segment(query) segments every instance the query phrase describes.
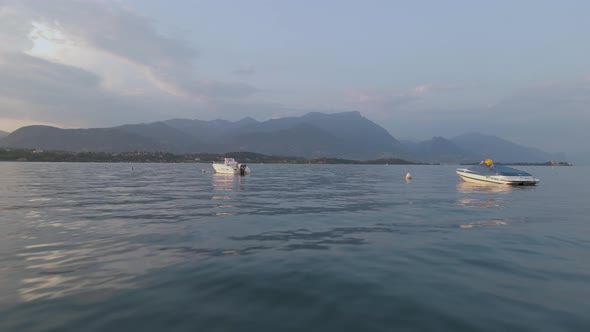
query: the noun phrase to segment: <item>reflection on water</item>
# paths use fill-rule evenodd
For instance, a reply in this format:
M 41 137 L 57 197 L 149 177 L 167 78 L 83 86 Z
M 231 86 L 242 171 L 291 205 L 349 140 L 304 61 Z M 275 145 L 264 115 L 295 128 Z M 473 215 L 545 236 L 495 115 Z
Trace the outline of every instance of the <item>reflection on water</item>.
M 470 208 L 487 209 L 500 207 L 506 197 L 504 196 L 496 196 L 493 194 L 508 194 L 512 192 L 513 188 L 514 187 L 506 185 L 489 183 L 481 183 L 461 181 L 457 183 L 457 192 L 461 194 L 467 194 L 470 196 L 457 198 L 457 205 Z M 485 197 L 481 195 L 485 193 Z
M 460 193 L 472 194 L 475 193 L 509 193 L 513 191 L 513 186 L 500 184 L 489 183 L 481 182 L 483 183 L 468 182 L 462 181 L 457 183 L 457 191 Z
M 484 220 L 482 221 L 478 221 L 466 224 L 464 224 L 460 225 L 460 228 L 472 228 L 476 227 L 495 226 L 501 226 L 509 224 L 506 221 L 502 220 Z
M 502 200 L 491 197 L 485 198 L 459 198 L 457 201 L 457 205 L 466 207 L 477 208 L 487 209 L 497 207 L 499 207 Z
M 241 185 L 243 177 L 230 174 L 215 173 L 211 175 L 213 188 L 215 192 L 236 192 L 241 190 Z
M 17 292 L 24 301 L 29 301 L 37 299 L 61 297 L 83 291 L 95 290 L 107 288 L 111 289 L 134 288 L 134 276 L 145 272 L 150 269 L 166 266 L 179 261 L 178 257 L 149 253 L 156 248 L 144 248 L 139 245 L 113 239 L 89 240 L 81 242 L 71 241 L 67 243 L 52 243 L 27 246 L 16 256 L 24 260 L 21 264 L 28 272 L 22 278 Z
M 230 201 L 238 195 L 241 190 L 242 177 L 231 174 L 214 173 L 211 178 L 214 195 L 210 198 L 215 201 Z M 215 216 L 232 216 L 235 214 L 233 205 L 228 203 L 214 204 L 212 207 L 218 211 L 213 212 Z

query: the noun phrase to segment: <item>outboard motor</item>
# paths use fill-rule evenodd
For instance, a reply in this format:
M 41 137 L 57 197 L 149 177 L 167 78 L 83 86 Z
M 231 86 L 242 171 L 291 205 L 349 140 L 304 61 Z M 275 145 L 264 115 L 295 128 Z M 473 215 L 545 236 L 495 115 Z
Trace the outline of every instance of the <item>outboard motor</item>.
M 244 176 L 246 173 L 246 165 L 242 164 L 241 163 L 239 167 L 240 173 L 240 175 Z

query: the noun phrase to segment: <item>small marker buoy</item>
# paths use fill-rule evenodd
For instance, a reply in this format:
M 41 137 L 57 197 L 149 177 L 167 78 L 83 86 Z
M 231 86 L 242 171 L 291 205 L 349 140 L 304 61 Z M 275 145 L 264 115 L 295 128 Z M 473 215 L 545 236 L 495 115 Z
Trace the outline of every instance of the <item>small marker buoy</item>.
M 405 177 L 406 180 L 408 180 L 412 179 L 412 174 L 411 176 L 410 172 L 407 172 L 406 176 Z

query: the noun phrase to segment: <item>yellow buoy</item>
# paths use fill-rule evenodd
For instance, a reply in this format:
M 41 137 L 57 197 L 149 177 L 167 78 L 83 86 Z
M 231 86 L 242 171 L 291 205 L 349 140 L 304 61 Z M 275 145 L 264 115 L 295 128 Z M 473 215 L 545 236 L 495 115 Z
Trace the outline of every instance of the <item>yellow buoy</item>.
M 493 160 L 491 159 L 485 159 L 484 163 L 485 163 L 486 166 L 491 167 L 493 164 Z

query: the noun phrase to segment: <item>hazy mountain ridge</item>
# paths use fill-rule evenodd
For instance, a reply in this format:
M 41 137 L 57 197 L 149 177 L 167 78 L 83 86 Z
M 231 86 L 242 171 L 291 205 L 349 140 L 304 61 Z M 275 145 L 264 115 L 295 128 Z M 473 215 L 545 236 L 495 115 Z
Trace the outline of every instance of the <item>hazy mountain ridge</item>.
M 248 117 L 234 122 L 219 119 L 210 121 L 179 119 L 143 124 L 131 124 L 110 128 L 66 129 L 44 126 L 30 126 L 21 128 L 0 140 L 0 146 L 18 148 L 34 148 L 47 150 L 113 152 L 144 151 L 164 151 L 176 153 L 221 153 L 231 151 L 246 151 L 265 154 L 315 158 L 325 157 L 362 160 L 385 158 L 399 158 L 420 162 L 442 163 L 473 162 L 489 157 L 499 162 L 543 162 L 551 160 L 565 160 L 564 154 L 550 154 L 537 149 L 525 147 L 494 136 L 471 133 L 448 139 L 439 136 L 422 142 L 398 141 L 384 128 L 362 116 L 359 112 L 349 112 L 330 114 L 314 112 L 298 117 L 287 117 L 260 122 Z
M 9 135 L 10 133 L 3 131 L 0 130 L 0 139 L 5 137 Z
M 155 122 L 157 123 L 129 125 L 125 125 L 112 128 L 122 132 L 139 136 L 150 142 L 154 142 L 159 150 L 180 153 L 190 151 L 200 148 L 199 139 L 192 136 L 184 132 L 169 126 L 161 122 Z
M 201 146 L 199 150 L 207 152 L 218 152 L 240 150 L 268 154 L 294 155 L 308 158 L 331 157 L 358 159 L 370 159 L 399 156 L 401 151 L 399 143 L 385 129 L 364 117 L 358 112 L 349 112 L 330 114 L 312 112 L 299 117 L 286 117 L 259 122 L 251 118 L 247 118 L 234 122 L 222 120 L 204 121 L 198 120 L 170 120 L 163 123 L 183 131 L 206 142 L 212 142 L 207 146 Z
M 257 153 L 272 155 L 301 156 L 309 158 L 317 158 L 330 156 L 334 155 L 343 156 L 344 154 L 339 145 L 339 140 L 332 135 L 312 125 L 305 123 L 301 123 L 289 128 L 273 131 L 245 132 L 232 138 L 234 146 L 238 146 L 240 151 L 251 151 Z
M 590 166 L 590 151 L 585 151 L 587 152 L 579 152 L 575 154 L 571 157 L 571 161 L 575 164 L 581 165 Z
M 408 153 L 408 158 L 415 161 L 424 162 L 446 163 L 453 162 L 471 162 L 482 158 L 475 153 L 461 148 L 451 141 L 443 137 L 433 137 L 432 139 L 419 142 L 406 141 L 402 143 Z
M 562 161 L 566 161 L 566 156 L 562 153 L 548 153 L 539 149 L 527 147 L 514 143 L 493 135 L 485 135 L 478 133 L 468 133 L 449 139 L 460 148 L 464 150 L 473 152 L 477 158 L 490 158 L 500 162 L 536 162 L 556 160 Z
M 0 146 L 16 148 L 33 148 L 46 150 L 81 151 L 106 152 L 147 151 L 152 151 L 163 150 L 165 146 L 159 144 L 155 141 L 142 136 L 127 132 L 114 128 L 69 129 L 61 129 L 56 127 L 35 125 L 21 128 L 15 131 L 0 141 Z

